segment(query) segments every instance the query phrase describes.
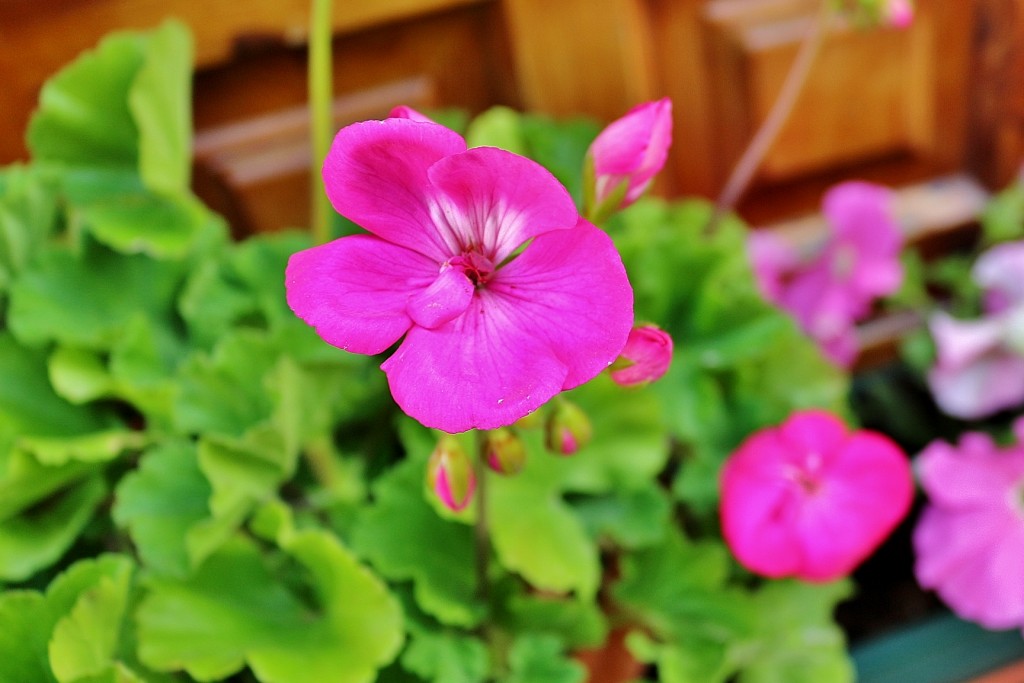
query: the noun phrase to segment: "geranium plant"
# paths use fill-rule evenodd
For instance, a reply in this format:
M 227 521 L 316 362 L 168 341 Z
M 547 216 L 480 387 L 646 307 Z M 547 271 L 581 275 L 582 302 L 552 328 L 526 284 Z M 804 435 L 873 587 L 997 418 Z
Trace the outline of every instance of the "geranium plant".
M 116 33 L 52 78 L 27 134 L 32 161 L 0 172 L 0 536 L 0 682 L 253 681 L 268 683 L 445 682 L 576 682 L 588 679 L 584 653 L 622 636 L 635 662 L 632 676 L 661 681 L 849 681 L 854 673 L 833 607 L 853 591 L 848 575 L 904 516 L 913 490 L 905 457 L 890 440 L 857 428 L 847 404 L 850 377 L 788 315 L 762 298 L 747 253 L 747 227 L 702 200 L 668 202 L 641 196 L 663 163 L 671 137 L 671 102 L 644 102 L 607 127 L 492 109 L 456 132 L 407 107 L 339 130 L 323 164 L 323 190 L 338 213 L 360 227 L 323 240 L 299 231 L 232 242 L 226 225 L 190 192 L 189 33 L 173 21 L 149 33 Z M 897 280 L 886 253 L 874 260 L 848 235 L 826 251 L 837 290 L 857 289 L 843 327 Z

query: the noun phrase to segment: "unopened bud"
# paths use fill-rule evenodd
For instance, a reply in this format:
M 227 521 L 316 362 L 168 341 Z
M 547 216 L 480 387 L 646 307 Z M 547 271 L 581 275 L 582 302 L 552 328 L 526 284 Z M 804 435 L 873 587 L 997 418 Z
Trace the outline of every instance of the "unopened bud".
M 428 482 L 435 493 L 445 506 L 454 511 L 459 511 L 466 507 L 472 497 L 476 484 L 472 461 L 466 453 L 456 437 L 446 435 L 440 439 L 429 459 L 427 467 Z
M 654 325 L 644 325 L 633 328 L 619 357 L 610 367 L 610 375 L 613 381 L 622 386 L 631 386 L 648 383 L 657 380 L 666 373 L 672 360 L 673 342 L 669 334 Z
M 550 415 L 546 427 L 546 445 L 549 450 L 560 455 L 573 455 L 590 441 L 592 434 L 592 428 L 588 416 L 579 406 L 563 399 L 559 400 Z
M 512 475 L 517 473 L 523 468 L 526 458 L 526 450 L 522 441 L 511 429 L 504 427 L 486 433 L 485 454 L 487 465 L 494 471 L 503 475 Z
M 390 111 L 389 118 L 401 118 L 408 119 L 419 122 L 425 122 L 434 123 L 434 121 L 429 117 L 406 105 L 400 105 L 395 107 Z

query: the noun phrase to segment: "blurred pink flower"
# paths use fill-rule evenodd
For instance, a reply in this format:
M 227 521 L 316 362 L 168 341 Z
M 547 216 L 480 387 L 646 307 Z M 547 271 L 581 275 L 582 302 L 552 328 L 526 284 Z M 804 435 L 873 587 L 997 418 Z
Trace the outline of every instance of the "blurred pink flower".
M 856 357 L 857 347 L 854 324 L 868 315 L 875 299 L 896 291 L 902 279 L 902 268 L 899 262 L 902 236 L 891 210 L 891 192 L 883 187 L 863 182 L 851 181 L 834 186 L 824 196 L 823 209 L 831 231 L 825 243 L 813 257 L 804 260 L 794 245 L 769 232 L 753 232 L 748 243 L 749 256 L 761 291 L 765 298 L 792 314 L 805 332 L 816 341 L 828 357 L 841 366 L 849 366 Z
M 541 165 L 512 153 L 487 146 L 467 150 L 463 137 L 441 125 L 401 118 L 352 124 L 338 132 L 322 169 L 327 193 L 336 210 L 372 233 L 349 236 L 292 255 L 286 271 L 287 302 L 326 342 L 355 353 L 380 354 L 401 339 L 398 349 L 381 365 L 398 406 L 425 425 L 450 432 L 506 426 L 531 412 L 555 395 L 592 379 L 618 357 L 632 325 L 632 291 L 619 255 L 608 235 L 580 218 L 568 192 Z
M 914 489 L 909 463 L 899 447 L 883 435 L 863 430 L 849 432 L 839 418 L 818 409 L 794 413 L 779 427 L 764 429 L 750 436 L 725 463 L 721 480 L 721 513 L 724 537 L 737 559 L 751 571 L 772 578 L 791 576 L 810 581 L 827 581 L 848 574 L 878 546 L 908 512 Z
M 638 105 L 606 127 L 592 143 L 587 155 L 589 164 L 593 164 L 594 178 L 594 206 L 604 208 L 601 212 L 607 214 L 632 204 L 647 189 L 654 177 L 664 167 L 672 137 L 672 104 L 669 98 Z M 614 206 L 601 207 L 619 192 L 624 192 Z
M 658 379 L 666 373 L 671 363 L 673 352 L 673 341 L 668 333 L 653 325 L 643 325 L 632 328 L 620 356 L 610 368 L 610 375 L 613 381 L 622 386 L 630 386 L 649 383 Z
M 936 362 L 927 375 L 929 387 L 939 407 L 948 414 L 965 419 L 980 418 L 1024 403 L 1024 241 L 995 245 L 980 256 L 972 269 L 972 278 L 982 289 L 985 315 L 975 320 L 957 320 L 942 312 L 934 314 L 929 322 L 937 353 Z
M 960 616 L 992 629 L 1024 627 L 1024 447 L 1019 443 L 1007 448 L 998 448 L 988 436 L 980 433 L 967 433 L 956 446 L 937 441 L 929 445 L 917 459 L 917 469 L 929 502 L 916 526 L 913 541 L 916 557 L 915 571 L 920 585 L 934 591 Z M 1018 422 L 1015 431 L 1020 442 L 1024 423 Z
M 889 25 L 895 28 L 902 29 L 906 29 L 913 23 L 914 13 L 913 5 L 910 0 L 886 0 L 883 10 L 883 19 Z
M 969 321 L 956 320 L 944 312 L 935 313 L 928 322 L 937 353 L 936 364 L 927 372 L 927 383 L 938 406 L 949 415 L 965 419 L 981 418 L 1024 402 L 1024 355 L 1007 344 L 1012 337 L 1014 327 L 1024 324 L 1024 308 L 1011 313 Z

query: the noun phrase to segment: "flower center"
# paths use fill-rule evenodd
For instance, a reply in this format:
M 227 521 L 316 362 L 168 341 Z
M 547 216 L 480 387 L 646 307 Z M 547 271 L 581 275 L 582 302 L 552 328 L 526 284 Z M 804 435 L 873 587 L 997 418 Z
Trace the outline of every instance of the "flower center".
M 477 288 L 483 287 L 493 273 L 495 269 L 493 262 L 485 256 L 475 251 L 468 251 L 447 261 L 449 266 L 461 270 L 473 284 Z

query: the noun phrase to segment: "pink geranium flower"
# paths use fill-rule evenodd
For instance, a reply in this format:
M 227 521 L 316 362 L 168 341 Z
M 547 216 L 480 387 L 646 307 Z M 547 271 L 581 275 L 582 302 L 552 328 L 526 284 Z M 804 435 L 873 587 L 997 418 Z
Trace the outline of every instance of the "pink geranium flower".
M 292 255 L 285 275 L 290 308 L 329 343 L 355 353 L 378 354 L 402 340 L 396 351 L 381 365 L 398 406 L 425 425 L 450 432 L 506 426 L 529 413 L 558 393 L 587 381 L 606 368 L 622 349 L 632 323 L 632 291 L 620 258 L 608 236 L 579 217 L 568 192 L 540 165 L 504 150 L 484 147 L 467 150 L 463 137 L 441 125 L 404 118 L 356 123 L 339 131 L 323 166 L 327 195 L 338 212 L 371 232 L 339 239 Z
M 751 571 L 771 578 L 794 577 L 810 581 L 827 581 L 848 574 L 885 539 L 908 511 L 913 495 L 913 482 L 907 458 L 891 440 L 877 433 L 861 430 L 850 433 L 838 418 L 817 409 L 795 413 L 779 427 L 764 429 L 750 436 L 727 461 L 722 472 L 721 513 L 724 538 L 739 561 Z
M 638 105 L 602 130 L 589 148 L 587 156 L 594 173 L 594 207 L 601 207 L 599 213 L 606 214 L 627 206 L 636 201 L 650 185 L 653 179 L 665 164 L 672 137 L 672 104 L 669 98 Z M 615 206 L 602 206 L 611 201 Z
M 1019 443 L 1007 448 L 998 448 L 988 436 L 980 433 L 970 433 L 963 436 L 957 448 L 944 442 L 932 442 L 917 459 L 920 481 L 930 500 L 915 529 L 913 540 L 916 557 L 915 573 L 921 586 L 934 590 L 958 615 L 992 629 L 1024 627 L 1024 447 Z M 1020 441 L 1023 423 L 1018 422 L 1015 430 Z
M 913 6 L 909 0 L 886 0 L 883 10 L 883 17 L 886 23 L 895 28 L 902 29 L 906 29 L 913 23 L 914 11 Z
M 864 182 L 846 182 L 832 188 L 825 194 L 823 210 L 831 230 L 825 243 L 811 258 L 803 258 L 796 248 L 772 233 L 756 232 L 752 234 L 748 247 L 753 269 L 762 293 L 766 298 L 792 314 L 805 332 L 819 343 L 826 355 L 839 365 L 849 366 L 857 355 L 855 323 L 869 315 L 874 300 L 897 290 L 903 277 L 899 258 L 902 240 L 900 229 L 892 214 L 890 190 Z

